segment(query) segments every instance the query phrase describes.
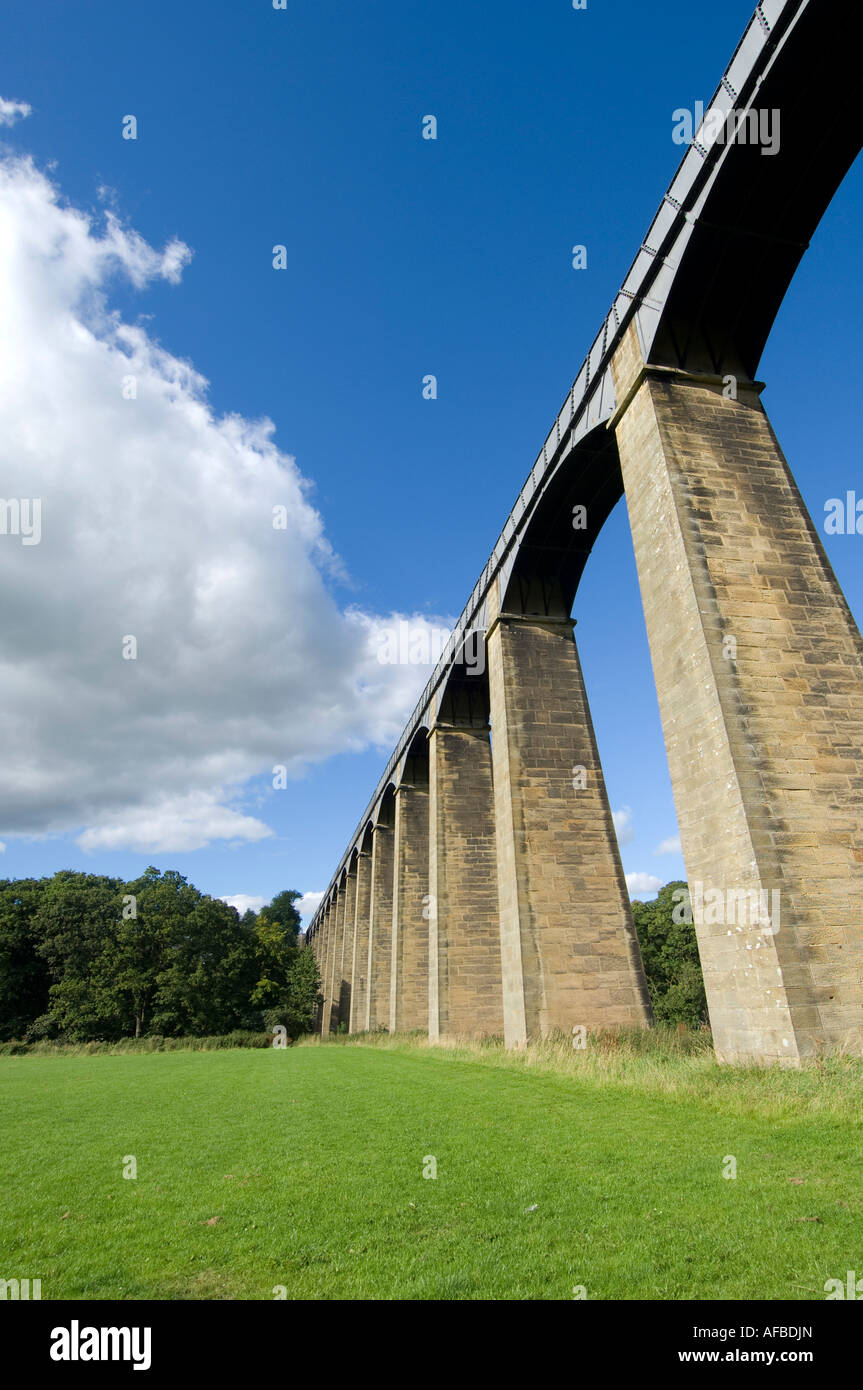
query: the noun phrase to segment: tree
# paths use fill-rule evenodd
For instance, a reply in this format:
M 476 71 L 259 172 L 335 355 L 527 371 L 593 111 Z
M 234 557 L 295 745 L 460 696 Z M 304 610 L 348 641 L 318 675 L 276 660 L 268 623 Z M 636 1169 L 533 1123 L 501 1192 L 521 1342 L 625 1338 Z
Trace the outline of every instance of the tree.
M 295 890 L 283 890 L 274 896 L 269 905 L 262 909 L 260 916 L 265 916 L 269 921 L 279 923 L 287 936 L 292 934 L 294 946 L 298 943 L 301 921 L 300 915 L 295 905 L 302 895 Z
M 168 1035 L 222 1033 L 240 1027 L 260 1025 L 250 1014 L 250 995 L 255 979 L 254 941 L 248 928 L 242 924 L 235 908 L 203 894 L 173 870 L 159 876 L 156 870 L 146 871 L 153 876 L 145 886 L 139 911 L 157 940 L 159 965 L 152 982 L 151 1030 Z
M 301 918 L 294 904 L 301 896 L 297 891 L 282 891 L 259 913 L 254 931 L 258 972 L 258 979 L 252 992 L 252 1001 L 261 1008 L 265 1025 L 269 1030 L 278 1024 L 285 1027 L 289 1036 L 296 1037 L 313 1029 L 322 998 L 317 962 L 312 951 L 299 943 Z
M 263 908 L 258 915 L 253 932 L 258 973 L 258 978 L 251 995 L 252 1003 L 264 1010 L 286 1007 L 290 990 L 291 971 L 297 955 L 300 917 L 294 903 L 301 895 L 294 891 L 283 891 L 275 896 L 269 906 Z
M 29 880 L 7 880 L 0 882 L 0 1041 L 23 1037 L 35 1021 L 48 1013 L 50 981 L 47 964 L 37 951 L 37 940 L 33 928 L 33 919 L 40 894 L 45 881 Z
M 134 882 L 65 870 L 43 880 L 0 881 L 0 1040 L 48 1036 L 75 1042 L 151 1033 L 204 1035 L 264 1027 L 263 1012 L 274 1011 L 293 1037 L 313 1027 L 320 999 L 315 955 L 299 943 L 300 916 L 295 905 L 300 894 L 289 889 L 278 894 L 260 914 L 246 912 L 241 920 L 235 908 L 200 892 L 179 873 L 150 867 Z
M 311 948 L 305 946 L 299 949 L 290 971 L 288 997 L 284 1022 L 289 1035 L 293 1037 L 312 1031 L 315 1025 L 319 1008 L 323 1001 L 320 976 L 317 961 Z
M 178 916 L 182 916 L 181 901 L 183 888 L 187 888 L 186 880 L 174 872 L 163 875 L 151 865 L 140 878 L 127 884 L 122 919 L 118 929 L 117 952 L 117 984 L 127 998 L 129 1008 L 134 1018 L 134 1033 L 137 1038 L 145 1030 L 161 971 L 165 968 L 172 938 L 176 933 Z M 187 898 L 195 891 L 189 890 Z
M 96 1038 L 115 1039 L 131 1031 L 129 1003 L 117 981 L 117 941 L 125 885 L 120 880 L 66 870 L 43 882 L 31 923 L 40 956 L 47 964 L 49 979 L 49 1013 L 60 1035 L 73 1042 Z
M 650 997 L 656 1021 L 683 1022 L 695 1027 L 708 1021 L 706 999 L 695 931 L 692 922 L 678 922 L 673 919 L 684 915 L 677 908 L 681 900 L 675 901 L 674 893 L 688 893 L 686 882 L 676 881 L 665 885 L 652 902 L 633 901 L 632 908 L 636 930 L 641 948 Z
M 300 948 L 292 965 L 289 982 L 280 1002 L 264 1009 L 262 1017 L 267 1030 L 272 1031 L 276 1025 L 284 1026 L 289 1037 L 295 1038 L 314 1029 L 323 998 L 317 962 L 311 949 Z

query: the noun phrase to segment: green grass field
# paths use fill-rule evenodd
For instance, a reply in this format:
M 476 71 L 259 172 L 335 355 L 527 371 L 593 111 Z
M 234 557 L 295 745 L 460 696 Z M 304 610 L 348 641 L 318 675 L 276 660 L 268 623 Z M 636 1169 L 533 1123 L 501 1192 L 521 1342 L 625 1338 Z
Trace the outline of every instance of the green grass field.
M 625 1058 L 601 1067 L 548 1057 L 514 1058 L 496 1049 L 437 1049 L 391 1040 L 384 1045 L 309 1045 L 280 1050 L 0 1058 L 0 1277 L 42 1278 L 42 1299 L 271 1299 L 280 1284 L 291 1299 L 572 1299 L 575 1286 L 585 1286 L 587 1299 L 824 1299 L 824 1280 L 863 1268 L 863 1167 L 860 1118 L 861 1064 L 847 1061 L 803 1074 L 739 1072 L 718 1068 L 709 1056 Z M 137 1179 L 122 1178 L 126 1155 L 137 1159 Z M 422 1177 L 426 1156 L 436 1158 L 437 1178 Z M 737 1178 L 723 1179 L 723 1162 L 736 1158 Z

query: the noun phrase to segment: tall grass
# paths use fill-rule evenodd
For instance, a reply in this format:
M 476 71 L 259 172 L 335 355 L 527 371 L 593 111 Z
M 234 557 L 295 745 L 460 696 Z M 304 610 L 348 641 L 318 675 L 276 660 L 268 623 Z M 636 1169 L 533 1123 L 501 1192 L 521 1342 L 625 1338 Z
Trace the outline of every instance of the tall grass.
M 432 1044 L 422 1032 L 390 1034 L 384 1032 L 346 1036 L 308 1036 L 299 1040 L 299 1046 L 339 1046 L 407 1050 L 485 1063 L 495 1067 L 552 1073 L 571 1077 L 575 1081 L 697 1099 L 716 1110 L 780 1117 L 816 1113 L 861 1119 L 863 1115 L 863 1059 L 837 1050 L 794 1069 L 720 1064 L 715 1057 L 710 1030 L 678 1030 L 675 1026 L 658 1024 L 649 1029 L 598 1030 L 589 1034 L 583 1051 L 573 1048 L 571 1039 L 561 1034 L 508 1051 L 500 1038 L 471 1039 L 454 1037 Z

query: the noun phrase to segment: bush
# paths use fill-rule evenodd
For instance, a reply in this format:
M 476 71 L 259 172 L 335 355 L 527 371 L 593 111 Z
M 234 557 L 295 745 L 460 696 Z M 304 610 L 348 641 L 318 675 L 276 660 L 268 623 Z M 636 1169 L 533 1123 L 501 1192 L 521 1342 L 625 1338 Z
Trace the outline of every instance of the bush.
M 25 1032 L 24 1037 L 27 1042 L 35 1042 L 44 1039 L 56 1039 L 60 1033 L 55 1017 L 50 1013 L 44 1013 L 33 1020 Z

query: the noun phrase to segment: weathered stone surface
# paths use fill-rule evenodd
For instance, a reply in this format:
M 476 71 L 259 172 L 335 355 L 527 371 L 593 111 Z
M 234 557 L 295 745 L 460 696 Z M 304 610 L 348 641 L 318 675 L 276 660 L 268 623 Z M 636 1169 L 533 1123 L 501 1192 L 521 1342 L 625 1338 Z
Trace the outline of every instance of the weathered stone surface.
M 327 972 L 324 991 L 325 997 L 322 1028 L 325 1034 L 337 1029 L 339 1015 L 338 1011 L 341 980 L 340 964 L 344 909 L 344 892 L 339 892 L 334 899 L 330 914 L 330 938 L 328 952 Z
M 570 621 L 492 614 L 488 645 L 505 1037 L 509 1045 L 572 1028 L 647 1024 L 649 1011 L 642 965 Z
M 429 925 L 429 1038 L 460 1035 L 473 1036 L 504 1035 L 491 752 L 488 729 L 434 726 L 429 739 L 430 791 L 429 890 L 431 899 Z
M 369 939 L 369 923 L 371 888 L 371 852 L 361 849 L 357 861 L 355 906 L 353 939 L 351 1008 L 349 1029 L 351 1033 L 364 1031 L 367 1026 Z
M 390 979 L 392 964 L 393 884 L 394 832 L 392 827 L 379 821 L 373 832 L 370 909 L 369 963 L 368 967 L 369 981 L 366 1018 L 366 1029 L 373 1032 L 390 1026 Z
M 724 398 L 720 384 L 653 367 L 644 372 L 637 341 L 630 333 L 615 361 L 616 392 L 623 407 L 615 423 L 651 653 L 689 883 L 710 890 L 779 893 L 779 931 L 744 920 L 702 921 L 697 931 L 717 1052 L 725 1060 L 794 1063 L 863 1029 L 863 643 L 755 390 L 741 382 L 737 400 Z
M 412 783 L 403 780 L 396 793 L 390 1010 L 389 1031 L 428 1030 L 428 787 L 420 782 Z
M 318 928 L 313 935 L 313 944 L 315 956 L 321 983 L 322 1002 L 319 1006 L 316 1022 L 316 1031 L 323 1032 L 328 1030 L 324 1028 L 324 1017 L 326 1006 L 326 984 L 327 976 L 326 972 L 330 919 L 330 908 L 325 908 L 319 921 Z
M 341 932 L 340 937 L 340 951 L 337 963 L 337 972 L 339 976 L 338 999 L 338 1025 L 345 1024 L 345 1030 L 349 1030 L 352 991 L 356 895 L 357 877 L 357 856 L 354 856 L 349 870 L 344 881 L 343 894 L 343 907 L 340 917 Z

